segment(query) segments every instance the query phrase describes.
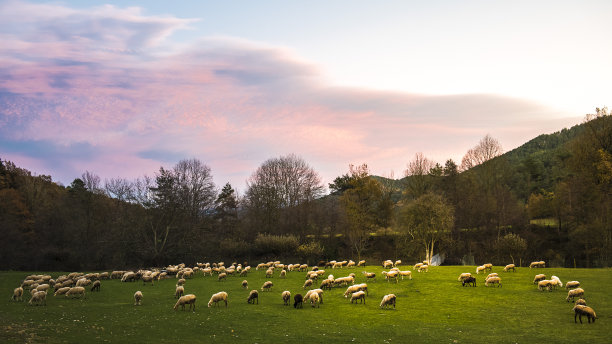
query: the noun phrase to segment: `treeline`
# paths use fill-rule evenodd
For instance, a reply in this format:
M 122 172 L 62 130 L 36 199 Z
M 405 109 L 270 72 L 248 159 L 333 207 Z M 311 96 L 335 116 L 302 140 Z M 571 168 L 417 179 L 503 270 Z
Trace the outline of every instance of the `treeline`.
M 444 255 L 446 264 L 520 263 L 541 259 L 554 266 L 610 266 L 612 249 L 612 118 L 605 108 L 587 116 L 584 124 L 549 135 L 543 135 L 504 155 L 498 141 L 487 135 L 458 162 L 448 159 L 444 165 L 434 163 L 419 152 L 407 165 L 404 178 L 397 180 L 371 176 L 367 164 L 351 165 L 346 174 L 339 176 L 330 185 L 328 194 L 317 172 L 297 155 L 290 155 L 266 160 L 248 179 L 244 195 L 239 195 L 230 183 L 221 187 L 214 185 L 210 168 L 198 159 L 182 160 L 171 168 L 161 167 L 153 176 L 130 180 L 117 178 L 103 181 L 92 172 L 86 172 L 67 187 L 54 183 L 50 176 L 35 175 L 9 161 L 0 160 L 0 227 L 4 236 L 0 244 L 0 269 L 65 270 L 90 270 L 164 265 L 171 263 L 236 259 L 249 262 L 277 259 L 314 263 L 320 259 L 401 259 L 407 262 L 430 260 L 435 253 Z

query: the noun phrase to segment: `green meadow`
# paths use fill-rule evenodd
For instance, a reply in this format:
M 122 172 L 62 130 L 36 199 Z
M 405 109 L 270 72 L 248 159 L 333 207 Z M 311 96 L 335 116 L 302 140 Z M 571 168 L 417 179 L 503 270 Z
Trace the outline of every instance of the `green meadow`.
M 495 266 L 492 272 L 498 272 L 502 279 L 502 287 L 485 287 L 483 274 L 477 276 L 477 287 L 462 287 L 457 278 L 461 272 L 475 272 L 475 266 L 452 266 L 432 267 L 428 273 L 413 273 L 413 279 L 389 283 L 382 279 L 380 266 L 369 266 L 365 268 L 327 270 L 324 276 L 343 277 L 354 271 L 357 284 L 366 282 L 362 271 L 376 272 L 377 282 L 368 281 L 369 293 L 365 304 L 352 304 L 343 295 L 345 287 L 325 291 L 323 301 L 318 309 L 305 303 L 303 309 L 282 305 L 281 292 L 304 293 L 305 272 L 291 272 L 282 280 L 277 272 L 272 278 L 265 278 L 265 272 L 252 270 L 247 277 L 231 276 L 220 283 L 215 276 L 204 276 L 199 272 L 185 283 L 185 292 L 197 295 L 196 311 L 173 310 L 176 278 L 161 280 L 152 286 L 141 282 L 123 283 L 118 280 L 102 280 L 101 292 L 87 292 L 85 299 L 68 299 L 63 296 L 48 295 L 46 306 L 28 306 L 29 292 L 25 292 L 24 302 L 11 301 L 12 292 L 30 272 L 0 272 L 0 289 L 5 296 L 0 301 L 0 343 L 80 343 L 99 342 L 162 343 L 166 342 L 199 343 L 320 343 L 328 341 L 344 343 L 482 343 L 489 342 L 512 343 L 609 343 L 612 330 L 612 269 L 520 268 L 515 272 L 503 272 L 502 267 Z M 542 292 L 531 282 L 536 273 L 558 276 L 563 283 L 574 279 L 581 282 L 587 304 L 595 309 L 599 319 L 594 323 L 574 324 L 573 304 L 566 302 L 566 288 Z M 229 295 L 229 306 L 207 308 L 211 294 L 225 290 Z M 397 295 L 397 309 L 382 310 L 379 306 L 382 297 L 390 292 Z M 251 289 L 259 289 L 259 304 L 247 304 L 246 299 Z M 141 306 L 134 306 L 133 293 L 139 289 L 145 295 Z M 261 286 L 268 279 L 275 284 L 270 292 L 261 292 Z M 242 279 L 248 279 L 249 289 L 242 289 Z M 55 278 L 64 273 L 46 272 Z M 401 270 L 413 270 L 402 265 Z

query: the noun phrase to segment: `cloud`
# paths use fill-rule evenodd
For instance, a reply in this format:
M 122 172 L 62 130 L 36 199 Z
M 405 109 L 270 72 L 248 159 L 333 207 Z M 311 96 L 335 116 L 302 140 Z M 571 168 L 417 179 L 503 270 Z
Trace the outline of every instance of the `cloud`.
M 241 189 L 247 177 L 267 158 L 294 153 L 302 156 L 329 181 L 347 170 L 348 164 L 366 162 L 379 174 L 402 169 L 415 153 L 420 151 L 441 160 L 451 157 L 457 159 L 487 133 L 501 138 L 514 140 L 510 146 L 522 143 L 542 132 L 560 129 L 572 120 L 550 121 L 559 115 L 552 110 L 525 100 L 485 94 L 434 96 L 331 86 L 316 66 L 301 59 L 288 49 L 224 36 L 204 37 L 179 51 L 167 43 L 174 32 L 188 27 L 195 19 L 146 16 L 141 9 L 106 6 L 77 10 L 61 5 L 11 1 L 0 5 L 0 40 L 7 42 L 0 48 L 0 150 L 9 157 L 40 162 L 67 183 L 87 169 L 106 177 L 134 177 L 155 172 L 160 165 L 168 166 L 182 158 L 196 157 L 210 165 L 220 185 L 229 180 Z

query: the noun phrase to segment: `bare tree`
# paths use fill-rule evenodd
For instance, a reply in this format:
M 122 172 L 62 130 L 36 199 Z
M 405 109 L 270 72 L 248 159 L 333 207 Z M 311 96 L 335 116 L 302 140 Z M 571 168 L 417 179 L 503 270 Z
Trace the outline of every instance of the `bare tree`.
M 426 193 L 430 187 L 428 180 L 430 171 L 436 166 L 435 162 L 425 157 L 423 153 L 420 152 L 415 154 L 415 158 L 407 164 L 407 169 L 405 170 L 406 182 L 406 192 L 413 197 L 417 198 Z
M 474 167 L 503 154 L 503 150 L 501 145 L 498 140 L 493 138 L 488 134 L 478 143 L 478 144 L 467 152 L 463 158 L 462 161 L 461 167 L 463 171 L 467 170 Z
M 112 178 L 109 180 L 105 180 L 104 189 L 109 197 L 115 198 L 122 201 L 127 201 L 132 198 L 133 190 L 133 184 L 127 180 L 122 178 Z
M 103 189 L 101 187 L 101 181 L 99 176 L 94 174 L 94 173 L 87 171 L 82 174 L 82 179 L 84 183 L 87 190 L 93 193 L 103 193 Z

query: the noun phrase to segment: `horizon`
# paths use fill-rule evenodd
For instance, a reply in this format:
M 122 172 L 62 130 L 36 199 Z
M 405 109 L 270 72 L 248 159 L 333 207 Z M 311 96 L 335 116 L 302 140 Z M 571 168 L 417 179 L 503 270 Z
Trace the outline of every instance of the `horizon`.
M 606 44 L 612 31 L 605 23 L 606 14 L 612 12 L 612 3 L 600 0 L 581 3 L 544 1 L 535 4 L 521 0 L 511 5 L 478 1 L 429 3 L 394 1 L 382 5 L 356 1 L 289 3 L 271 1 L 252 3 L 183 2 L 170 5 L 162 1 L 0 1 L 0 36 L 5 43 L 0 50 L 0 158 L 65 185 L 89 171 L 104 180 L 117 177 L 130 180 L 154 173 L 183 159 L 197 158 L 210 167 L 217 188 L 229 183 L 242 194 L 249 176 L 266 160 L 294 153 L 320 174 L 325 187 L 347 171 L 349 164 L 367 163 L 373 175 L 403 177 L 407 163 L 419 152 L 439 164 L 451 158 L 459 165 L 464 154 L 488 134 L 500 141 L 505 153 L 542 134 L 549 134 L 582 123 L 585 115 L 612 103 L 610 87 L 612 48 Z

